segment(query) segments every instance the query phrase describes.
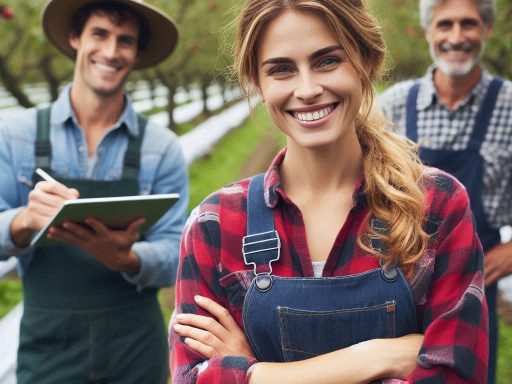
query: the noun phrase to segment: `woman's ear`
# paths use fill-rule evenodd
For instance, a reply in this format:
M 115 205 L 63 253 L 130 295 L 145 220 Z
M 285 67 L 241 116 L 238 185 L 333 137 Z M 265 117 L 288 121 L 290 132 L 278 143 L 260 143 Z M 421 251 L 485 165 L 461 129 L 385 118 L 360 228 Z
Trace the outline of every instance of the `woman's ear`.
M 257 92 L 259 96 L 261 101 L 264 103 L 265 101 L 264 96 L 258 82 L 254 82 L 253 81 L 252 86 Z

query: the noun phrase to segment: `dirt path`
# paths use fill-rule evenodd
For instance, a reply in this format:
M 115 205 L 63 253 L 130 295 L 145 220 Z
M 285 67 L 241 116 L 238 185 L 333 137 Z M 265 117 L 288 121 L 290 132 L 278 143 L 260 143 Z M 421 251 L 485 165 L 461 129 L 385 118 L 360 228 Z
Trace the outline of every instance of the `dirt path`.
M 239 178 L 244 178 L 263 172 L 267 170 L 271 162 L 279 150 L 280 146 L 275 136 L 267 132 L 262 138 L 252 153 L 246 160 L 239 173 Z

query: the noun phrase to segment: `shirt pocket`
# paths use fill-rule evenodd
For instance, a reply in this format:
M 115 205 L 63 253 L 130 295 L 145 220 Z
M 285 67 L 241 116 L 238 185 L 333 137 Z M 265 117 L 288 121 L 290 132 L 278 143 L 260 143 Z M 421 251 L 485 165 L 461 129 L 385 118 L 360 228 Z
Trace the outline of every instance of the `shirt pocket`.
M 141 161 L 141 167 L 139 171 L 139 190 L 141 195 L 148 195 L 154 193 L 163 193 L 163 191 L 154 191 L 154 187 L 157 168 L 159 163 L 160 163 L 161 157 L 160 155 L 152 153 L 148 154 L 142 154 Z

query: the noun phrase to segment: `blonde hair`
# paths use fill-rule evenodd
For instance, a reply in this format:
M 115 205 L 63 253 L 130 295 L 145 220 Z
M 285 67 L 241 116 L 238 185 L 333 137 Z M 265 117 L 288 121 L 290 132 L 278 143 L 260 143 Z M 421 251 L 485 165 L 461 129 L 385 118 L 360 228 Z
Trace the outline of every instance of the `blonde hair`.
M 363 162 L 365 178 L 365 191 L 370 211 L 366 225 L 366 235 L 358 239 L 358 244 L 365 250 L 380 257 L 386 265 L 394 262 L 411 272 L 415 262 L 425 251 L 429 238 L 423 227 L 425 216 L 424 192 L 422 186 L 422 167 L 417 155 L 416 145 L 386 129 L 388 123 L 378 108 L 374 105 L 375 91 L 372 82 L 381 76 L 385 57 L 385 46 L 379 26 L 366 9 L 361 0 L 248 0 L 239 17 L 235 53 L 235 66 L 242 89 L 248 96 L 250 85 L 258 85 L 257 46 L 259 36 L 267 24 L 283 12 L 289 10 L 312 13 L 321 17 L 326 22 L 345 50 L 349 59 L 361 78 L 363 93 L 363 100 L 356 123 L 357 134 L 363 151 Z M 386 223 L 386 231 L 371 227 L 371 218 L 376 218 Z M 379 239 L 383 250 L 373 248 L 371 239 Z

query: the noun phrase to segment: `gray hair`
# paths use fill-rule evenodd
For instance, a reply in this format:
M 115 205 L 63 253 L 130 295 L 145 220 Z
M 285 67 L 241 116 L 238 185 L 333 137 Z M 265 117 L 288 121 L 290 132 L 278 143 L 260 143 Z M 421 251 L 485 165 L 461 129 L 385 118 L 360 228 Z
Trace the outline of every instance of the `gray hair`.
M 435 8 L 443 3 L 446 0 L 420 0 L 419 3 L 420 21 L 421 25 L 425 30 L 429 26 L 432 21 L 434 13 Z M 486 26 L 490 26 L 494 22 L 496 10 L 496 0 L 474 0 L 479 10 L 480 15 L 483 21 Z

